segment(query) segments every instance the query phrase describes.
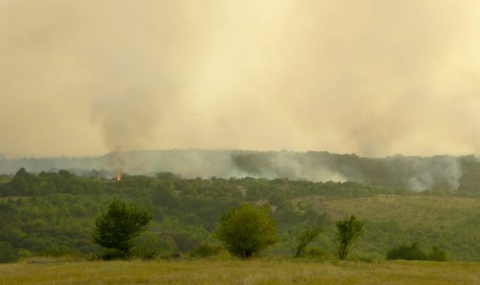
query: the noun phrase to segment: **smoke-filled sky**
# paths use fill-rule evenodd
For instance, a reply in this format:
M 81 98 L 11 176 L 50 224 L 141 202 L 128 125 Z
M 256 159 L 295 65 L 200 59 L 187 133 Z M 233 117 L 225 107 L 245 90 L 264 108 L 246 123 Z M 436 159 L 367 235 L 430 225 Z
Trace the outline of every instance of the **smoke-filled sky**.
M 6 156 L 37 155 L 46 156 L 61 155 L 72 156 L 97 155 L 116 150 L 185 148 L 273 150 L 318 150 L 374 156 L 398 154 L 417 155 L 480 153 L 480 2 L 475 0 L 304 0 L 249 0 L 245 1 L 189 0 L 162 1 L 158 0 L 0 0 L 0 153 Z

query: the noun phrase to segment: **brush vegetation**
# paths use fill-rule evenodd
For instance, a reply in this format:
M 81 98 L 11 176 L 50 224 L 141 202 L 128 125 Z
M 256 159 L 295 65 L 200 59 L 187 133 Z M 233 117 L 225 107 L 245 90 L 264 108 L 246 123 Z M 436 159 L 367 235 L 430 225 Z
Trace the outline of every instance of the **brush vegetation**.
M 321 228 L 321 233 L 301 251 L 304 257 L 320 260 L 336 259 L 336 222 L 353 215 L 363 222 L 366 231 L 359 239 L 356 247 L 349 255 L 350 259 L 367 261 L 384 260 L 388 252 L 396 247 L 416 243 L 427 252 L 434 247 L 445 253 L 448 260 L 480 261 L 480 210 L 478 193 L 459 190 L 429 191 L 414 193 L 401 188 L 351 182 L 316 182 L 286 179 L 236 178 L 225 179 L 221 178 L 184 178 L 168 173 L 159 173 L 147 176 L 123 174 L 121 181 L 93 175 L 80 176 L 65 170 L 50 172 L 31 173 L 22 168 L 12 176 L 3 175 L 0 185 L 0 262 L 9 262 L 38 256 L 69 257 L 95 259 L 102 253 L 101 248 L 93 242 L 95 222 L 113 200 L 121 200 L 151 211 L 152 220 L 146 231 L 136 237 L 128 253 L 133 257 L 154 259 L 169 256 L 205 256 L 219 254 L 221 246 L 212 235 L 223 214 L 243 204 L 250 204 L 257 207 L 268 205 L 271 217 L 276 221 L 279 241 L 260 255 L 265 256 L 295 256 L 301 234 L 307 230 Z

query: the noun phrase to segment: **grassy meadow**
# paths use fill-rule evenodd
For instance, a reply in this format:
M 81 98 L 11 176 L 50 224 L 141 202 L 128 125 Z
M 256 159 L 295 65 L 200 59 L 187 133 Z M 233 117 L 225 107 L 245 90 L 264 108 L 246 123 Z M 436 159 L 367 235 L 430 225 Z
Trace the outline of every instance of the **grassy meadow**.
M 197 285 L 226 284 L 382 284 L 406 284 L 411 285 L 440 284 L 480 284 L 480 263 L 466 262 L 411 262 L 401 261 L 389 262 L 385 261 L 377 262 L 311 262 L 303 260 L 273 259 L 258 259 L 249 261 L 231 260 L 199 260 L 149 261 L 74 261 L 43 260 L 0 265 L 0 284 L 49 284 L 75 285 L 86 284 L 193 284 Z

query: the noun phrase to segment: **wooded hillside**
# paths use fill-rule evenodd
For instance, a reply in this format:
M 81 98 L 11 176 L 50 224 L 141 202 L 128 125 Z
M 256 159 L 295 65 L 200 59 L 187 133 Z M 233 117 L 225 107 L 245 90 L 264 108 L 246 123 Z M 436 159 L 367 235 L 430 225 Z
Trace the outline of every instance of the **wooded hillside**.
M 43 171 L 56 172 L 63 169 L 80 176 L 113 177 L 118 170 L 134 175 L 152 175 L 163 172 L 169 172 L 184 178 L 193 178 L 200 177 L 206 179 L 213 177 L 228 179 L 232 177 L 238 178 L 249 177 L 272 179 L 283 178 L 321 182 L 333 181 L 338 182 L 350 181 L 370 185 L 403 188 L 416 192 L 432 190 L 438 191 L 457 190 L 463 194 L 475 194 L 480 192 L 480 161 L 474 156 L 453 156 L 443 155 L 428 157 L 404 156 L 400 155 L 378 158 L 361 157 L 354 154 L 339 154 L 312 151 L 306 152 L 274 151 L 267 152 L 232 150 L 160 150 L 158 151 L 136 151 L 111 153 L 100 157 L 81 157 L 21 158 L 9 159 L 0 157 L 0 173 L 13 175 L 22 167 L 33 173 L 39 173 Z
M 294 242 L 301 230 L 321 226 L 324 230 L 314 246 L 318 254 L 327 256 L 334 251 L 333 237 L 335 221 L 352 214 L 365 221 L 367 231 L 360 241 L 358 250 L 354 254 L 356 258 L 369 259 L 383 259 L 388 249 L 395 245 L 418 242 L 426 249 L 436 246 L 446 251 L 451 259 L 480 260 L 480 228 L 478 220 L 480 213 L 480 200 L 476 192 L 458 190 L 428 191 L 413 193 L 404 188 L 367 185 L 354 182 L 315 182 L 285 179 L 233 178 L 187 179 L 168 173 L 159 173 L 149 176 L 123 174 L 121 181 L 96 176 L 79 176 L 65 170 L 32 174 L 22 168 L 13 176 L 3 175 L 0 180 L 0 250 L 4 259 L 42 255 L 68 255 L 90 257 L 99 251 L 92 241 L 92 232 L 95 219 L 116 198 L 152 209 L 153 221 L 148 231 L 138 238 L 136 250 L 141 253 L 148 251 L 153 255 L 166 255 L 174 253 L 188 254 L 193 252 L 205 243 L 215 243 L 210 234 L 215 227 L 222 213 L 243 203 L 259 205 L 269 203 L 271 207 L 271 215 L 277 220 L 281 241 L 265 254 L 293 255 Z

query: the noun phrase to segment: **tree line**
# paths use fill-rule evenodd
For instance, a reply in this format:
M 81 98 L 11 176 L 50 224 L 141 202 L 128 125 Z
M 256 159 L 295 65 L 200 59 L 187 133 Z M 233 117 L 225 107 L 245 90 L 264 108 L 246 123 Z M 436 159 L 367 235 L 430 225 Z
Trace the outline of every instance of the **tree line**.
M 213 232 L 213 236 L 233 255 L 245 259 L 256 256 L 270 246 L 278 242 L 277 223 L 270 215 L 270 209 L 267 204 L 261 208 L 257 208 L 249 204 L 242 204 L 240 207 L 234 208 L 223 214 L 217 227 Z M 109 206 L 107 211 L 96 219 L 93 237 L 94 242 L 107 250 L 101 256 L 105 259 L 116 258 L 129 258 L 133 247 L 135 238 L 145 231 L 152 218 L 150 211 L 138 207 L 134 204 L 124 202 L 116 199 Z M 341 260 L 345 260 L 365 230 L 364 223 L 352 215 L 350 218 L 336 222 L 337 234 L 336 233 L 337 257 Z M 316 230 L 307 230 L 301 234 L 295 257 L 302 257 L 305 253 L 306 246 L 313 241 L 320 232 Z

